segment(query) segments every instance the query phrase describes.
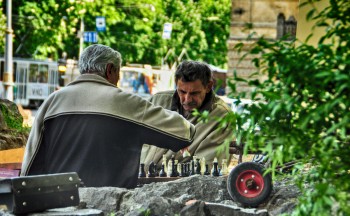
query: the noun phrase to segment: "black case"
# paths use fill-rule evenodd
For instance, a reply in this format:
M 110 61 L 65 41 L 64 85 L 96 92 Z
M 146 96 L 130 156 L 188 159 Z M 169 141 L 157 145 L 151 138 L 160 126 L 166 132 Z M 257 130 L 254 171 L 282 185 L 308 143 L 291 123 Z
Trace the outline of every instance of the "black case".
M 80 202 L 78 189 L 80 184 L 80 180 L 76 172 L 66 173 L 43 175 L 29 176 L 9 178 L 0 180 L 0 206 L 5 205 L 8 211 L 17 214 L 23 214 L 31 212 L 39 212 L 47 209 L 73 206 L 77 206 Z

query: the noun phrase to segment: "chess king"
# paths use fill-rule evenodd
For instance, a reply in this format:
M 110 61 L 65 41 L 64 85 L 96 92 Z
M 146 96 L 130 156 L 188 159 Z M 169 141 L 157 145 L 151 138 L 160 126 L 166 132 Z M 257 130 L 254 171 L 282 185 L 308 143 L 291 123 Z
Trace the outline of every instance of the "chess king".
M 216 156 L 220 162 L 223 158 L 230 162 L 230 155 L 227 149 L 218 153 L 218 149 L 231 134 L 232 131 L 228 128 L 219 129 L 219 124 L 216 118 L 222 118 L 230 112 L 228 105 L 218 96 L 213 92 L 213 78 L 212 71 L 209 65 L 205 63 L 196 61 L 183 61 L 177 68 L 175 74 L 176 90 L 160 92 L 150 97 L 149 101 L 158 106 L 177 112 L 193 124 L 195 125 L 196 131 L 193 142 L 188 148 L 188 152 L 174 152 L 168 149 L 156 147 L 144 144 L 141 155 L 141 163 L 149 164 L 153 161 L 157 166 L 159 170 L 163 160 L 163 155 L 170 160 L 172 154 L 179 163 L 184 163 L 190 161 L 193 157 L 186 157 L 186 153 L 192 156 L 196 155 L 200 158 L 204 158 L 208 161 L 213 161 Z M 200 121 L 199 117 L 192 114 L 195 109 L 201 112 L 208 111 L 209 121 L 204 123 Z

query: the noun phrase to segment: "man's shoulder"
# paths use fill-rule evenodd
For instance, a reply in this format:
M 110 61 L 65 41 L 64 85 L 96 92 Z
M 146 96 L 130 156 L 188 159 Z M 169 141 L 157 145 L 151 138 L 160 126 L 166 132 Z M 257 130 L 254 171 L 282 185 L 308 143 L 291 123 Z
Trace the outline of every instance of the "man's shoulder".
M 171 100 L 174 94 L 174 90 L 166 90 L 168 91 L 157 92 L 156 94 L 152 95 L 150 99 L 151 101 L 160 100 Z
M 158 92 L 151 97 L 172 97 L 174 93 L 174 90 L 166 90 L 168 91 L 164 91 Z
M 169 91 L 165 91 L 159 92 L 155 94 L 150 97 L 149 101 L 156 105 L 159 105 L 165 108 L 170 109 L 174 93 L 174 90 L 167 90 Z
M 214 100 L 215 105 L 213 111 L 215 111 L 221 113 L 226 114 L 231 111 L 231 110 L 228 104 L 221 98 L 217 95 L 215 95 L 215 100 Z

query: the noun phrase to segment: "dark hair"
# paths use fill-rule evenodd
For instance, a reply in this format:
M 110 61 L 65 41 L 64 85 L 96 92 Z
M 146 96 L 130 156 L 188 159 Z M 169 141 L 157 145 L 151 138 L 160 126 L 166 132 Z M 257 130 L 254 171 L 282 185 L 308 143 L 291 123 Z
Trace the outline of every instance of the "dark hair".
M 181 62 L 177 68 L 175 74 L 175 81 L 177 84 L 178 80 L 182 80 L 184 82 L 191 82 L 199 79 L 205 87 L 213 78 L 212 77 L 212 71 L 208 64 L 204 63 L 205 62 L 193 61 L 186 61 L 188 60 Z

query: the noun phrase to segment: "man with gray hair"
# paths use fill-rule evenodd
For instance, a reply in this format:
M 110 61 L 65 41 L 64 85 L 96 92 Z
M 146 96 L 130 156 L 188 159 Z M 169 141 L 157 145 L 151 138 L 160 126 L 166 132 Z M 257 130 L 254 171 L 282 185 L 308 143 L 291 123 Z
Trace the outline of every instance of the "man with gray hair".
M 136 188 L 139 168 L 141 149 L 145 142 L 159 147 L 171 149 L 176 152 L 188 146 L 192 141 L 195 131 L 194 126 L 178 114 L 154 105 L 138 96 L 126 93 L 119 89 L 116 85 L 119 79 L 119 73 L 121 66 L 121 57 L 120 53 L 107 46 L 96 44 L 88 47 L 83 51 L 79 61 L 80 76 L 65 87 L 51 94 L 41 106 L 37 113 L 26 147 L 25 154 L 22 166 L 21 175 L 33 175 L 72 172 L 76 172 L 87 187 L 110 186 L 132 188 Z

